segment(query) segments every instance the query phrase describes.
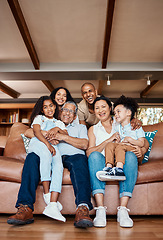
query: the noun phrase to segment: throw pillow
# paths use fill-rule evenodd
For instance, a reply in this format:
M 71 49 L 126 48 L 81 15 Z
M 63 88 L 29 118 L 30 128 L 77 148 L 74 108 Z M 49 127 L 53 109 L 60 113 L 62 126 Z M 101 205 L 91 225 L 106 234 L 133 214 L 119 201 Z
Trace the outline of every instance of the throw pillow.
M 142 161 L 142 164 L 146 162 L 148 162 L 149 156 L 152 146 L 152 145 L 155 135 L 158 131 L 159 130 L 156 130 L 152 132 L 145 132 L 145 137 L 148 141 L 149 143 L 149 147 L 147 152 L 145 153 L 144 158 Z
M 30 138 L 28 138 L 23 134 L 21 134 L 22 140 L 23 138 L 24 145 L 26 152 L 27 154 L 28 152 L 29 145 L 30 141 Z

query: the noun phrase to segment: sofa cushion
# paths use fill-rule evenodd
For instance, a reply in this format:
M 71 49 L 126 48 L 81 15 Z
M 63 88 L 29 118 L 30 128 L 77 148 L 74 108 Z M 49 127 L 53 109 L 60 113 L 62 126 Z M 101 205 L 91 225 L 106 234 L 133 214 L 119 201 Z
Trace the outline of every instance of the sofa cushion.
M 163 159 L 161 160 L 150 161 L 146 163 L 143 163 L 145 164 L 139 166 L 138 171 L 138 175 L 137 184 L 144 183 L 154 182 L 163 181 Z
M 145 153 L 144 158 L 142 161 L 142 163 L 148 162 L 149 156 L 151 151 L 152 145 L 155 135 L 158 131 L 156 130 L 157 131 L 149 132 L 145 132 L 145 137 L 148 141 L 149 143 L 149 147 L 147 152 Z
M 26 154 L 24 144 L 22 139 L 21 134 L 25 132 L 29 127 L 21 123 L 14 123 L 12 127 L 11 128 L 9 136 L 7 140 L 4 152 L 4 156 L 7 157 L 15 158 L 21 160 L 25 160 L 26 156 Z
M 22 171 L 24 165 L 24 161 L 23 160 L 19 160 L 14 158 L 10 158 L 2 156 L 0 156 L 0 180 L 8 181 L 13 182 L 21 183 L 21 179 Z M 65 185 L 71 184 L 70 173 L 68 170 L 69 169 L 64 169 L 63 175 L 63 179 L 62 184 Z

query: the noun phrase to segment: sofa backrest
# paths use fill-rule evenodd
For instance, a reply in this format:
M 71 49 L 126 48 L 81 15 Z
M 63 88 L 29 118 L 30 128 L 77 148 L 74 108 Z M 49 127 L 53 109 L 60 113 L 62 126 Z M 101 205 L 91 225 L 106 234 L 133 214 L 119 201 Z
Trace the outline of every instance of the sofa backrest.
M 150 131 L 151 132 L 157 130 L 158 130 L 158 131 L 155 136 L 154 139 L 152 146 L 152 147 L 149 157 L 149 161 L 160 160 L 162 159 L 163 161 L 163 122 L 159 122 L 161 123 L 151 125 L 147 125 L 143 126 L 144 131 L 146 132 Z
M 21 160 L 25 160 L 26 156 L 26 154 L 24 144 L 21 135 L 21 133 L 24 133 L 29 127 L 24 124 L 20 123 L 14 123 L 10 130 L 10 133 L 7 140 L 4 152 L 4 156 L 14 158 Z

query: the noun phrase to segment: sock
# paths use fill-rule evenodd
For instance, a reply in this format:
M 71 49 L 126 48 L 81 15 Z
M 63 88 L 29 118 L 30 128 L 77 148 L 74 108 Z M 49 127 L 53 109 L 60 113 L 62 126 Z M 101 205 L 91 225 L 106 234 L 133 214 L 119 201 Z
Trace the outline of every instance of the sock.
M 78 205 L 77 208 L 81 206 L 86 206 L 89 210 L 89 206 L 85 203 L 82 203 Z

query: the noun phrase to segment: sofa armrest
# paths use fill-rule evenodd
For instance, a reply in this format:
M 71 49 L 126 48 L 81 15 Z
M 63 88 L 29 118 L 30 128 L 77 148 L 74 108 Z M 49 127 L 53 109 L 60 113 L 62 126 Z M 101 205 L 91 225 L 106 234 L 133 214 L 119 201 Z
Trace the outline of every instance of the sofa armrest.
M 0 156 L 3 156 L 4 148 L 2 147 L 0 147 Z

